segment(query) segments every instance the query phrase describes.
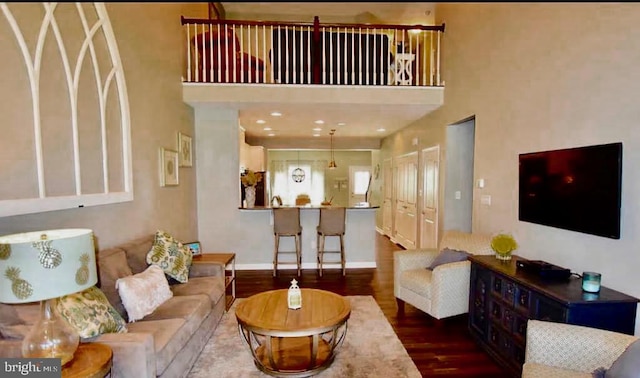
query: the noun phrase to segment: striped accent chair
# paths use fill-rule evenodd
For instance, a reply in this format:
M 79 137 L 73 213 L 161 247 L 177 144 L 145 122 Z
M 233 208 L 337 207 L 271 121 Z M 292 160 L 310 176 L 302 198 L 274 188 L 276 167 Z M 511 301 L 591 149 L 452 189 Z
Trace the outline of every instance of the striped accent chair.
M 466 252 L 472 254 L 495 254 L 490 245 L 491 235 L 476 233 L 468 233 L 455 230 L 445 231 L 439 249 L 422 249 L 394 251 L 394 292 L 398 305 L 398 311 L 403 312 L 405 302 L 438 319 L 454 316 L 468 312 L 469 298 L 470 274 L 471 264 L 468 260 L 443 264 L 436 267 L 432 270 L 427 269 L 436 258 L 441 250 L 446 248 Z

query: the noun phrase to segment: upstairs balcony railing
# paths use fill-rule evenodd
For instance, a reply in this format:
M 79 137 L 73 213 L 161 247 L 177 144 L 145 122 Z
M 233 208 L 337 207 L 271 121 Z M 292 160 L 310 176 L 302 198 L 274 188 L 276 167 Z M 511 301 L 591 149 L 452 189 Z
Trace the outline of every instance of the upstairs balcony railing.
M 181 17 L 186 39 L 186 59 L 185 82 L 196 83 L 250 83 L 356 85 L 441 86 L 440 41 L 445 26 L 408 25 L 336 24 L 321 24 L 316 16 L 313 23 L 296 23 L 256 21 L 189 19 Z

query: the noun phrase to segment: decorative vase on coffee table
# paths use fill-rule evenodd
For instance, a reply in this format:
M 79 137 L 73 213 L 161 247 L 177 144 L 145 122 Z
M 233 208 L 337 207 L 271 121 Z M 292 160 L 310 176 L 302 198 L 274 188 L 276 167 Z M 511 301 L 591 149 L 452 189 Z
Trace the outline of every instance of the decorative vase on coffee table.
M 252 208 L 255 206 L 256 194 L 256 190 L 255 186 L 246 186 L 245 189 L 245 194 L 246 204 L 247 208 Z

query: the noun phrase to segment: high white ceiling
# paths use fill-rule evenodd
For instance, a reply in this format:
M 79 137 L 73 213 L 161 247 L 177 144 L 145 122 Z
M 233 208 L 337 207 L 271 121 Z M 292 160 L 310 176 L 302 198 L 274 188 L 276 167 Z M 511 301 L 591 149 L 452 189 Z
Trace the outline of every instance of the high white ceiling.
M 376 104 L 324 103 L 302 104 L 298 101 L 273 101 L 266 96 L 263 102 L 236 102 L 233 107 L 239 109 L 240 123 L 246 131 L 246 135 L 260 138 L 274 132 L 276 138 L 296 138 L 305 137 L 314 138 L 314 132 L 326 138 L 331 129 L 336 129 L 336 138 L 341 137 L 383 138 L 413 122 L 434 109 L 414 104 L 394 104 L 384 105 Z M 343 22 L 401 24 L 433 24 L 435 3 L 414 2 L 410 3 L 337 2 L 222 2 L 228 19 L 269 20 L 311 21 L 315 15 L 326 22 Z M 283 114 L 279 117 L 274 117 L 269 114 L 275 110 Z M 315 120 L 323 120 L 325 124 L 317 125 Z M 257 120 L 264 120 L 266 124 L 258 124 Z M 273 130 L 262 130 L 270 126 Z M 322 130 L 313 131 L 316 127 Z

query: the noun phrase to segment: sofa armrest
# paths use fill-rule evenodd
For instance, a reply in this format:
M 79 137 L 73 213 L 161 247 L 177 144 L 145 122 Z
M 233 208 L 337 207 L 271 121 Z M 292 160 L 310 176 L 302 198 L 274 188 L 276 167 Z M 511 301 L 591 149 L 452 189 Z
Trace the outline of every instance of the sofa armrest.
M 189 271 L 189 278 L 197 277 L 220 276 L 224 277 L 224 273 L 225 267 L 222 263 L 214 262 L 204 262 L 200 261 L 192 264 Z
M 546 321 L 529 320 L 527 324 L 525 363 L 534 363 L 566 369 L 574 370 L 589 373 L 600 367 L 610 368 L 613 363 L 637 337 L 620 333 L 587 327 Z
M 471 263 L 465 259 L 465 261 L 453 262 L 440 265 L 433 269 L 432 277 L 431 298 L 432 315 L 439 319 L 450 316 L 468 312 L 469 300 L 470 273 Z
M 108 345 L 112 349 L 113 357 L 113 364 L 111 372 L 111 378 L 126 378 L 130 377 L 151 378 L 156 378 L 156 365 L 154 339 L 151 333 L 111 333 L 101 335 L 92 341 Z

